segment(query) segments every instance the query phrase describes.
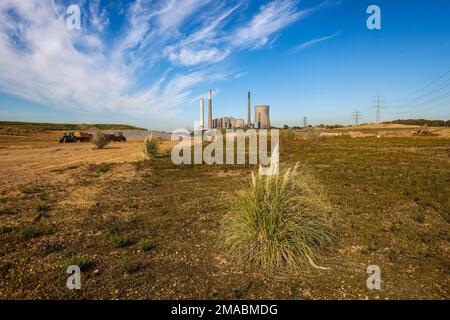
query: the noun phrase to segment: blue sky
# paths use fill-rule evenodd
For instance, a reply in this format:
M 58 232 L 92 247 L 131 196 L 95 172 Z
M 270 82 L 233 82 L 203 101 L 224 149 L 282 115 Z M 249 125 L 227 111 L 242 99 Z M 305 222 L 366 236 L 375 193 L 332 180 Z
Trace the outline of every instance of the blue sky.
M 381 119 L 411 118 L 450 119 L 450 2 L 445 0 L 412 0 L 378 1 L 352 0 L 287 0 L 255 1 L 241 0 L 91 1 L 2 0 L 0 4 L 0 119 L 7 120 L 83 123 L 115 122 L 135 124 L 149 128 L 167 130 L 178 128 L 193 127 L 193 121 L 198 119 L 199 97 L 206 97 L 208 88 L 214 89 L 214 116 L 246 117 L 247 90 L 252 91 L 252 104 L 267 104 L 271 106 L 271 120 L 274 125 L 301 125 L 303 116 L 307 116 L 311 124 L 352 123 L 352 111 L 362 112 L 362 122 L 375 122 L 374 96 L 378 94 L 386 97 Z M 77 4 L 81 9 L 81 30 L 70 30 L 65 26 L 67 6 Z M 370 30 L 366 27 L 367 7 L 376 3 L 381 9 L 381 30 Z

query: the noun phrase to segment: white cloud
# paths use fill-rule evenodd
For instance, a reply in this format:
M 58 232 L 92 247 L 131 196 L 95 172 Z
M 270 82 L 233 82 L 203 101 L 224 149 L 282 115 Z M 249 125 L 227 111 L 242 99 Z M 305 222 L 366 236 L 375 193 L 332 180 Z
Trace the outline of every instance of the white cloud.
M 101 32 L 110 24 L 109 19 L 105 8 L 101 9 L 100 10 L 101 0 L 91 0 L 88 5 L 89 9 L 89 14 L 90 18 L 89 20 L 91 24 L 96 31 Z
M 242 27 L 237 30 L 232 37 L 232 43 L 236 46 L 240 46 L 258 48 L 269 43 L 272 36 L 287 26 L 311 13 L 314 9 L 308 9 L 301 11 L 298 10 L 298 1 L 292 0 L 275 0 L 267 4 L 262 5 L 257 15 L 252 18 L 249 24 Z
M 82 13 L 86 15 L 82 30 L 68 30 L 60 14 L 64 12 L 62 5 L 54 6 L 53 1 L 33 0 L 23 1 L 1 0 L 0 8 L 0 91 L 31 101 L 63 109 L 100 112 L 109 111 L 136 117 L 170 117 L 176 113 L 177 109 L 192 98 L 195 87 L 203 83 L 236 78 L 243 73 L 239 70 L 228 72 L 219 72 L 211 70 L 212 65 L 223 60 L 234 51 L 246 48 L 260 47 L 274 41 L 276 33 L 309 13 L 308 9 L 300 12 L 297 8 L 297 1 L 287 1 L 275 0 L 261 7 L 257 14 L 245 25 L 230 25 L 230 21 L 242 6 L 237 0 L 231 2 L 206 0 L 173 0 L 163 1 L 137 0 L 125 8 L 126 21 L 121 29 L 109 30 L 112 24 L 105 8 L 106 1 L 95 0 L 86 4 Z M 174 70 L 167 62 L 182 68 Z M 195 71 L 183 68 L 197 66 Z
M 177 49 L 170 47 L 166 50 L 167 56 L 173 63 L 186 66 L 194 66 L 203 63 L 216 63 L 221 61 L 227 57 L 230 52 L 228 49 L 222 50 L 215 48 L 193 49 L 188 47 Z
M 315 45 L 319 44 L 324 41 L 332 39 L 338 36 L 343 32 L 339 31 L 330 35 L 308 41 L 301 44 L 293 48 L 290 52 L 292 54 L 299 52 L 305 49 Z

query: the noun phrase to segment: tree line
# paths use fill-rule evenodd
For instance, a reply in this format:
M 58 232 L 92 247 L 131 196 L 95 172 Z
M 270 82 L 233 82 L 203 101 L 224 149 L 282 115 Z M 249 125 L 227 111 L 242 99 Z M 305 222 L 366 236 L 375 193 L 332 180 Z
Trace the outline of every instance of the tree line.
M 400 119 L 396 120 L 383 122 L 385 124 L 394 124 L 413 125 L 425 125 L 433 127 L 450 127 L 450 120 L 436 120 L 416 119 Z

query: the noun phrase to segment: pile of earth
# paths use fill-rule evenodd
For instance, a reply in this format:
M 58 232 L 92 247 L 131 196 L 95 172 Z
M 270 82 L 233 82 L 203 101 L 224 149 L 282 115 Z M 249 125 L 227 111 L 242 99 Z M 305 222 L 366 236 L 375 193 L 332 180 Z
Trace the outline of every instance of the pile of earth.
M 43 131 L 42 129 L 27 128 L 7 127 L 0 127 L 0 135 L 20 136 L 27 136 L 32 134 L 35 133 Z

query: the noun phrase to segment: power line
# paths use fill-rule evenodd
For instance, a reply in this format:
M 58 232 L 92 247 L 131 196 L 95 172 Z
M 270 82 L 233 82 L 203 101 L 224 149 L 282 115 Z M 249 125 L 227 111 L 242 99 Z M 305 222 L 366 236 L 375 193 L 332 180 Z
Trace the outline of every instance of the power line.
M 392 108 L 397 109 L 411 108 L 415 108 L 424 106 L 429 105 L 431 101 L 432 102 L 439 101 L 448 97 L 450 93 L 450 90 L 445 91 L 445 89 L 449 89 L 450 87 L 449 88 L 445 87 L 441 87 L 441 88 L 437 90 L 430 96 L 418 101 L 412 102 L 407 105 L 406 104 L 402 105 L 393 106 Z
M 419 89 L 407 95 L 400 99 L 395 99 L 392 101 L 401 101 L 410 100 L 416 94 L 424 90 L 433 84 L 444 78 L 448 75 L 450 75 L 450 70 L 447 70 L 447 71 L 436 78 Z M 443 82 L 447 82 L 450 78 L 446 80 Z
M 307 127 L 308 119 L 305 115 L 303 118 L 303 127 L 306 128 Z
M 446 90 L 450 88 L 450 77 L 446 77 L 450 74 L 450 70 L 443 74 L 420 89 L 409 95 L 408 94 L 409 99 L 399 99 L 395 101 L 403 101 L 405 102 L 395 104 L 391 108 L 397 109 L 415 107 L 419 107 L 425 104 L 429 104 L 429 101 L 432 100 L 446 98 L 448 93 Z M 419 95 L 416 94 L 425 90 L 423 89 L 427 89 L 426 91 Z
M 359 121 L 362 117 L 361 113 L 358 111 L 354 111 L 352 115 L 353 119 L 355 119 L 355 125 L 358 125 L 359 123 Z
M 429 103 L 430 100 L 434 100 L 438 99 L 445 98 L 450 91 L 448 90 L 450 87 L 450 78 L 448 81 L 449 83 L 441 86 L 426 94 L 424 94 L 409 102 L 398 105 L 395 105 L 391 108 L 397 109 L 415 107 L 421 106 L 425 104 Z

